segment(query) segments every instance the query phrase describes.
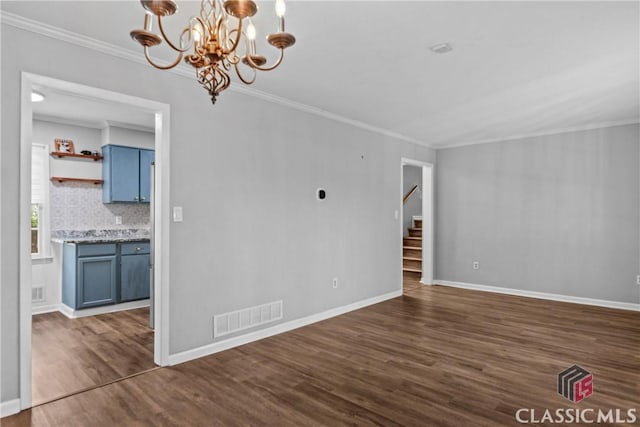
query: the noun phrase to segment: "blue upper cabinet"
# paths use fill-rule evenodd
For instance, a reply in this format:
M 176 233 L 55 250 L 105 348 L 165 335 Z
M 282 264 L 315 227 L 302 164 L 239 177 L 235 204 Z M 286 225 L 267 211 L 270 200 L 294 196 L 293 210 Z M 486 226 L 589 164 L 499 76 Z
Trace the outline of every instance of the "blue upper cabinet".
M 154 159 L 154 151 L 145 149 L 115 145 L 106 145 L 102 147 L 104 159 L 103 164 L 103 203 L 121 202 L 136 203 L 148 203 L 150 199 L 150 184 L 151 164 Z
M 140 174 L 139 172 L 140 180 L 139 178 L 140 184 L 139 189 L 140 197 L 140 201 L 147 204 L 150 200 L 150 190 L 151 170 L 151 166 L 154 161 L 155 156 L 155 152 L 152 150 L 141 149 L 139 154 L 140 164 Z
M 102 147 L 104 159 L 103 168 L 103 202 L 107 203 L 118 202 L 139 202 L 139 178 L 140 174 L 139 149 L 135 148 L 111 145 L 107 145 Z

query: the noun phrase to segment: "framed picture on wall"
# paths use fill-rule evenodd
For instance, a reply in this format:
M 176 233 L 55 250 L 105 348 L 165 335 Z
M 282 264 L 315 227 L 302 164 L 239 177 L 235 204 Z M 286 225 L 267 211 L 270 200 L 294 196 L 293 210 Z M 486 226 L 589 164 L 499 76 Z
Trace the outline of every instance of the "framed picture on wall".
M 74 144 L 72 140 L 64 139 L 55 139 L 54 141 L 55 147 L 54 145 L 55 152 L 59 152 L 66 153 L 75 154 Z

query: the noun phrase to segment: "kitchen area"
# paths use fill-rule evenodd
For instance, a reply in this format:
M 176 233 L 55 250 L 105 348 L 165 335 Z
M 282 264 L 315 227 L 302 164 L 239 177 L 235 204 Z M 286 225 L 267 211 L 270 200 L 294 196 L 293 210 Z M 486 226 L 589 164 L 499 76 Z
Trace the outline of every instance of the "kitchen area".
M 122 119 L 113 105 L 85 105 L 89 100 L 68 99 L 65 94 L 49 94 L 46 109 L 34 104 L 32 172 L 32 398 L 35 405 L 98 386 L 153 368 L 153 319 L 149 308 L 152 300 L 152 209 L 153 171 L 155 140 L 152 114 L 140 116 L 128 123 L 104 118 Z M 50 113 L 54 109 L 68 112 L 62 117 Z M 81 112 L 91 111 L 94 119 Z

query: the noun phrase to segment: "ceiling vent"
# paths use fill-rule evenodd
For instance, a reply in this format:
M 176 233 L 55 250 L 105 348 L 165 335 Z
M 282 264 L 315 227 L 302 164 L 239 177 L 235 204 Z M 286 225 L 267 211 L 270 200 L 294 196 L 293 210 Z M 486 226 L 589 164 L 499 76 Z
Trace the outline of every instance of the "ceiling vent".
M 430 50 L 436 53 L 441 54 L 447 53 L 453 50 L 452 46 L 448 43 L 439 43 L 441 44 L 437 44 L 430 47 Z

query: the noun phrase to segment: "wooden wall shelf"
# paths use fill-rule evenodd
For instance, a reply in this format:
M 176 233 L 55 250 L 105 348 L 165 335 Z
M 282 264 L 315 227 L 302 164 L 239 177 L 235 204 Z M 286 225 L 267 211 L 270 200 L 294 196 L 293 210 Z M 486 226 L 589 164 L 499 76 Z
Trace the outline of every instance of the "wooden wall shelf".
M 103 156 L 99 155 L 87 155 L 70 153 L 60 152 L 51 152 L 49 156 L 61 158 L 65 157 L 80 158 L 91 160 L 98 161 L 103 159 Z
M 61 177 L 57 177 L 53 176 L 55 177 L 51 177 L 51 181 L 62 183 L 67 182 L 73 182 L 92 183 L 98 185 L 104 184 L 102 179 L 91 179 L 79 178 Z

